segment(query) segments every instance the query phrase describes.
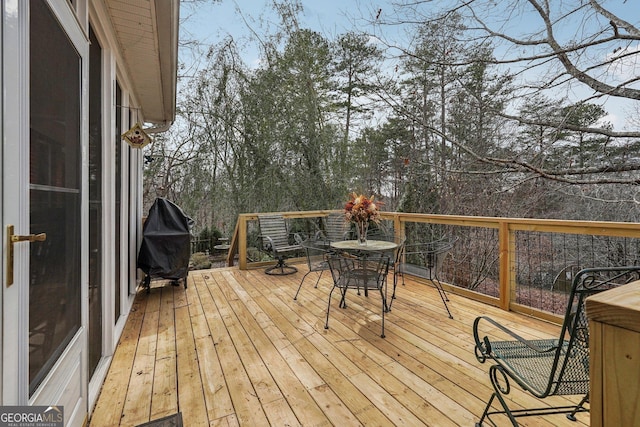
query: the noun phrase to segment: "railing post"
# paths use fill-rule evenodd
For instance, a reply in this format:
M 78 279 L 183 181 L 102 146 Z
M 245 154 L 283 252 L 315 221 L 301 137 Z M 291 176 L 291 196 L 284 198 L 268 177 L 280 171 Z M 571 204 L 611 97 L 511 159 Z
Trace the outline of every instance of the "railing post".
M 239 215 L 238 232 L 238 262 L 240 270 L 247 270 L 247 217 L 244 215 Z
M 396 213 L 393 217 L 394 229 L 395 235 L 394 237 L 399 240 L 400 236 L 405 236 L 405 223 L 401 220 L 400 216 Z
M 508 311 L 510 308 L 512 290 L 515 282 L 514 276 L 515 272 L 515 260 L 513 256 L 515 243 L 514 233 L 511 229 L 508 221 L 500 221 L 499 226 L 499 259 L 500 263 L 499 274 L 499 292 L 500 308 Z

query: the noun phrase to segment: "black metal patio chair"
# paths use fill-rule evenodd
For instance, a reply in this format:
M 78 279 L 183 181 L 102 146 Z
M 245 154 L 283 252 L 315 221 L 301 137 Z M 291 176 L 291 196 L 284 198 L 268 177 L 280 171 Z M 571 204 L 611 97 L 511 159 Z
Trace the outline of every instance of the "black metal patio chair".
M 325 329 L 329 328 L 329 318 L 332 294 L 335 289 L 339 289 L 341 294 L 339 308 L 347 308 L 346 297 L 348 289 L 357 289 L 358 291 L 362 288 L 366 290 L 378 290 L 381 297 L 382 326 L 381 337 L 385 337 L 384 329 L 385 325 L 385 312 L 388 311 L 386 300 L 387 290 L 387 277 L 390 261 L 390 257 L 385 255 L 377 254 L 362 258 L 339 254 L 330 254 L 327 258 L 334 284 L 329 294 Z
M 262 249 L 271 255 L 278 263 L 265 269 L 265 274 L 276 275 L 285 275 L 292 274 L 298 271 L 296 267 L 285 264 L 285 259 L 290 257 L 298 251 L 302 250 L 302 246 L 297 243 L 292 243 L 294 236 L 290 234 L 284 217 L 279 214 L 271 214 L 267 215 L 258 215 L 258 219 L 260 230 L 260 237 L 262 240 Z
M 299 286 L 293 300 L 297 300 L 298 295 L 305 279 L 311 272 L 315 272 L 319 273 L 314 287 L 316 289 L 324 271 L 329 270 L 329 265 L 327 259 L 328 255 L 331 253 L 330 242 L 326 240 L 314 238 L 303 239 L 300 234 L 296 234 L 295 237 L 297 243 L 304 249 L 307 262 L 308 270 L 301 279 Z
M 395 299 L 396 288 L 400 276 L 402 279 L 402 285 L 405 286 L 404 275 L 407 274 L 428 280 L 432 283 L 438 292 L 448 314 L 449 318 L 453 318 L 447 303 L 449 299 L 439 279 L 439 275 L 446 257 L 452 249 L 458 239 L 456 236 L 446 236 L 434 241 L 418 243 L 405 244 L 403 248 L 403 253 L 399 255 L 398 263 L 395 267 L 393 289 L 391 300 Z
M 374 230 L 367 238 L 373 240 L 382 240 L 396 243 L 398 245 L 392 250 L 379 252 L 390 257 L 390 264 L 389 269 L 394 271 L 394 284 L 391 298 L 387 301 L 388 305 L 387 310 L 391 311 L 393 302 L 396 297 L 396 275 L 404 258 L 406 239 L 404 235 L 396 236 L 393 228 L 385 229 L 381 227 Z
M 589 331 L 584 302 L 587 297 L 596 293 L 619 286 L 640 278 L 640 266 L 589 268 L 579 271 L 574 277 L 559 337 L 551 339 L 541 339 L 527 340 L 489 317 L 481 316 L 475 319 L 473 326 L 476 358 L 483 364 L 489 358 L 495 363 L 489 369 L 490 380 L 494 390 L 476 427 L 480 427 L 486 421 L 496 425 L 491 416 L 500 414 L 507 416 L 513 426 L 519 426 L 515 418 L 522 417 L 565 413 L 570 420 L 576 420 L 575 413 L 589 411 L 585 406 L 589 398 Z M 544 398 L 555 395 L 575 395 L 582 396 L 581 400 L 575 405 L 514 410 L 509 408 L 506 397 L 511 391 L 511 381 L 538 398 Z M 499 403 L 498 409 L 491 408 L 495 398 Z

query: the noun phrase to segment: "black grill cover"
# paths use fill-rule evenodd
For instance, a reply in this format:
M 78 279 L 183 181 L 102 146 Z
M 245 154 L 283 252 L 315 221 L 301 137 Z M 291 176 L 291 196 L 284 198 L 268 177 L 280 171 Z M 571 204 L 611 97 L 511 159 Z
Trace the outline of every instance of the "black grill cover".
M 176 280 L 187 277 L 188 273 L 191 248 L 191 228 L 194 220 L 184 214 L 181 208 L 164 198 L 157 198 L 149 211 L 147 219 L 143 227 L 143 239 L 137 261 L 138 267 L 151 277 L 158 277 Z

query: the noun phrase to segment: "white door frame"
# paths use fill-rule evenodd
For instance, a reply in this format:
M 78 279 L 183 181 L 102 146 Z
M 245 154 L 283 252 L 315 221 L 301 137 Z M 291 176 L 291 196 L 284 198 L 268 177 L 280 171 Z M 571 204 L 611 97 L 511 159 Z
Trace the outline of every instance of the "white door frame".
M 28 264 L 28 248 L 26 244 L 15 245 L 14 272 L 13 284 L 7 283 L 7 236 L 6 225 L 10 224 L 14 225 L 16 233 L 27 234 L 29 226 L 29 217 L 22 214 L 16 206 L 24 204 L 24 191 L 20 191 L 25 181 L 28 182 L 28 170 L 7 170 L 4 165 L 16 165 L 28 162 L 28 145 L 18 143 L 28 141 L 29 121 L 28 103 L 24 103 L 29 82 L 28 77 L 28 36 L 28 16 L 26 12 L 26 2 L 1 2 L 2 21 L 2 89 L 6 95 L 2 98 L 2 196 L 3 271 L 2 306 L 2 403 L 7 406 L 27 403 L 19 397 L 28 395 L 28 382 L 21 373 L 26 371 L 24 365 L 28 357 L 27 345 L 15 345 L 21 341 L 21 331 L 25 331 L 28 326 L 28 315 L 20 308 L 28 305 L 26 285 Z
M 2 405 L 64 405 L 66 426 L 81 426 L 87 415 L 87 358 L 86 329 L 88 313 L 87 298 L 88 284 L 87 237 L 81 239 L 80 255 L 81 259 L 81 326 L 49 373 L 35 392 L 29 397 L 28 363 L 29 359 L 28 344 L 29 315 L 28 311 L 29 267 L 29 243 L 15 244 L 14 283 L 10 285 L 6 282 L 6 243 L 3 248 L 2 324 Z M 2 158 L 2 197 L 3 241 L 7 243 L 6 224 L 14 224 L 16 234 L 27 234 L 38 230 L 29 230 L 29 115 L 29 1 L 5 0 L 2 4 L 2 88 L 5 94 L 2 103 Z M 82 59 L 81 78 L 82 90 L 80 126 L 81 150 L 80 162 L 81 172 L 81 236 L 87 236 L 88 218 L 88 160 L 87 156 L 88 136 L 88 91 L 86 87 L 88 79 L 88 40 L 68 2 L 45 0 Z

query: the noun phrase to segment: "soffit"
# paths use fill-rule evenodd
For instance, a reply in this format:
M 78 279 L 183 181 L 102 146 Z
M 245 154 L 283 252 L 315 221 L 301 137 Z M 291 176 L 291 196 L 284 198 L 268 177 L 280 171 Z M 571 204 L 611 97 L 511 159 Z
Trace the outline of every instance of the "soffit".
M 172 123 L 175 117 L 175 110 L 177 71 L 179 0 L 105 0 L 109 13 L 127 73 L 133 86 L 131 89 L 142 110 L 144 121 L 154 123 Z

